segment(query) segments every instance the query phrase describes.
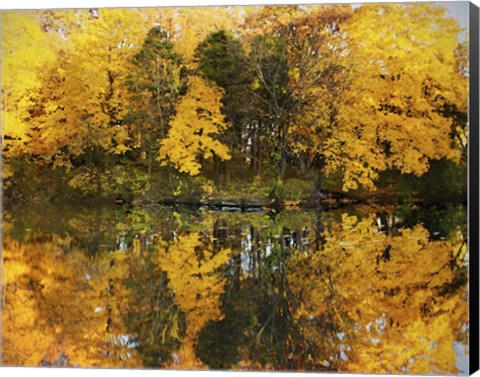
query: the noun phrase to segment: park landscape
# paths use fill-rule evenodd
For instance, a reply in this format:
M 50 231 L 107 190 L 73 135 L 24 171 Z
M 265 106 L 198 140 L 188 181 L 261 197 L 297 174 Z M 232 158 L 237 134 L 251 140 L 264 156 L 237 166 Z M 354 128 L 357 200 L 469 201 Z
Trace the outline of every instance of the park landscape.
M 468 38 L 462 24 L 440 3 L 401 4 L 185 7 L 2 11 L 2 192 L 3 211 L 1 364 L 14 366 L 257 370 L 411 374 L 456 374 L 468 372 L 468 256 L 467 247 L 468 73 Z M 454 5 L 465 10 L 469 3 Z

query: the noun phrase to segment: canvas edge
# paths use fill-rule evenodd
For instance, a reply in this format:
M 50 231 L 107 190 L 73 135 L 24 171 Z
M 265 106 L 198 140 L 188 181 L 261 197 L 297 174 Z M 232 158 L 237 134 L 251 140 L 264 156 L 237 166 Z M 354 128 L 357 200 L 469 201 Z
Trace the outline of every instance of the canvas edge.
M 480 283 L 479 274 L 479 8 L 470 1 L 469 12 L 469 71 L 470 75 L 469 98 L 469 194 L 468 202 L 469 204 L 469 235 L 468 239 L 469 243 L 469 318 L 470 316 L 469 327 L 470 332 L 469 341 L 469 374 L 472 374 L 479 370 L 479 287 Z

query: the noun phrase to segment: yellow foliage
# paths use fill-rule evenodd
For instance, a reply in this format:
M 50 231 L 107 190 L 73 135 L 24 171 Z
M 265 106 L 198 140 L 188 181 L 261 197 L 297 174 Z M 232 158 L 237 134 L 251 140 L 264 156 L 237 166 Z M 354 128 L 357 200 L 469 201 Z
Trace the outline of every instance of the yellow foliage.
M 344 173 L 344 190 L 355 189 L 360 184 L 370 189 L 375 190 L 373 182 L 380 171 L 390 168 L 397 168 L 403 173 L 422 175 L 429 169 L 429 160 L 447 158 L 459 161 L 461 150 L 453 144 L 450 136 L 452 121 L 437 110 L 445 104 L 454 104 L 459 109 L 466 109 L 466 78 L 461 76 L 457 69 L 456 56 L 458 27 L 453 20 L 444 17 L 444 9 L 431 4 L 366 4 L 356 10 L 348 26 L 349 59 L 353 64 L 349 87 L 339 107 L 338 120 L 324 146 L 326 153 L 326 172 L 330 173 L 339 170 Z
M 166 138 L 160 141 L 160 151 L 158 159 L 164 165 L 171 163 L 180 171 L 193 176 L 199 174 L 201 169 L 200 158 L 205 159 L 212 158 L 214 154 L 224 161 L 230 159 L 229 148 L 216 139 L 228 126 L 221 112 L 221 99 L 222 93 L 219 88 L 213 88 L 203 79 L 197 76 L 190 76 L 189 81 L 189 91 L 180 101 L 176 110 L 176 115 L 170 123 L 170 129 Z
M 242 7 L 216 7 L 214 11 L 211 7 L 182 7 L 174 11 L 174 15 L 171 19 L 171 26 L 170 30 L 175 37 L 176 41 L 176 49 L 184 56 L 188 63 L 193 64 L 194 53 L 196 46 L 211 33 L 220 30 L 234 30 L 238 28 L 242 21 Z
M 13 156 L 23 153 L 24 144 L 33 143 L 29 133 L 32 127 L 27 120 L 29 112 L 35 103 L 31 100 L 41 87 L 41 82 L 39 78 L 39 71 L 44 65 L 55 61 L 55 38 L 42 31 L 41 16 L 38 12 L 23 11 L 2 11 L 0 15 L 1 19 L 1 50 L 0 54 L 1 60 L 2 95 L 1 114 L 2 142 L 4 150 L 8 156 Z M 10 137 L 5 141 L 5 136 Z

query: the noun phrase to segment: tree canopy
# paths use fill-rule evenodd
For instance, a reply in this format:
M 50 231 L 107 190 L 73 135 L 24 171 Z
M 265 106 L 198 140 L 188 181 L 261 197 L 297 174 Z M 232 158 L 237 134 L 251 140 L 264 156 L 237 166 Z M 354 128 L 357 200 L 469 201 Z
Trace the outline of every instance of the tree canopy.
M 446 161 L 462 170 L 465 163 L 467 137 L 466 126 L 468 68 L 465 58 L 465 44 L 459 43 L 460 28 L 441 6 L 433 4 L 366 4 L 354 9 L 348 5 L 239 7 L 215 9 L 201 8 L 56 10 L 2 13 L 2 125 L 6 183 L 12 182 L 32 163 L 40 169 L 61 169 L 70 188 L 111 196 L 120 173 L 134 172 L 125 182 L 126 190 L 135 195 L 133 187 L 146 178 L 169 183 L 172 192 L 177 192 L 196 176 L 220 189 L 238 172 L 266 183 L 275 195 L 287 179 L 315 181 L 317 192 L 335 186 L 335 190 L 377 192 L 383 173 L 395 172 L 405 177 L 425 175 L 436 161 Z M 142 190 L 154 195 L 154 186 Z

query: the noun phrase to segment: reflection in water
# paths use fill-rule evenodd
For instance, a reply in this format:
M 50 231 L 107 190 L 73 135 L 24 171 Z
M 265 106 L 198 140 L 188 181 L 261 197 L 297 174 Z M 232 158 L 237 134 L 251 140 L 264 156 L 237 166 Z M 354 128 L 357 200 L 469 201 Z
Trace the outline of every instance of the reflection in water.
M 408 373 L 459 374 L 459 351 L 468 350 L 467 287 L 465 208 L 459 207 L 424 210 L 406 207 L 379 210 L 358 207 L 342 211 L 316 212 L 283 212 L 273 218 L 263 214 L 174 212 L 165 208 L 152 211 L 137 209 L 57 210 L 7 212 L 4 221 L 4 262 L 3 361 L 5 365 L 38 366 L 212 368 Z M 47 212 L 53 225 L 25 214 Z

